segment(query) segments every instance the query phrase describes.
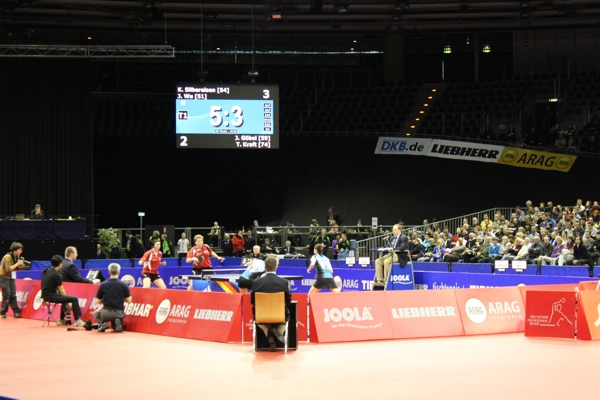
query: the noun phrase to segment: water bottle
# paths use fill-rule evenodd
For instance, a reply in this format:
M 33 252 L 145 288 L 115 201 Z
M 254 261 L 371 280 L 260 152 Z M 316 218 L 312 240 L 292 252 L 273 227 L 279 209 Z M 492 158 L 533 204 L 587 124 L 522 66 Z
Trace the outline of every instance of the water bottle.
M 69 310 L 67 313 L 66 311 L 65 318 L 65 324 L 68 326 L 72 324 L 71 317 L 71 313 Z

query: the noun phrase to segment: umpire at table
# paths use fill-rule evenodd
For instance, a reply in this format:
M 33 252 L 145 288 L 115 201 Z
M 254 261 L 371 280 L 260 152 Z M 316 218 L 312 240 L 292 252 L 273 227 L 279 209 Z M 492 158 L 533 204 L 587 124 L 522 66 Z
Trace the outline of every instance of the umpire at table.
M 286 320 L 289 320 L 289 306 L 291 302 L 291 294 L 289 288 L 289 284 L 287 280 L 276 275 L 276 271 L 278 264 L 278 260 L 275 256 L 266 257 L 265 264 L 265 275 L 253 281 L 251 299 L 253 318 L 255 314 L 255 292 L 274 293 L 285 292 L 286 316 Z M 276 351 L 275 337 L 281 342 L 284 342 L 285 324 L 274 324 L 272 325 L 262 324 L 257 325 L 262 329 L 268 339 L 271 351 Z
M 111 278 L 101 283 L 96 296 L 98 303 L 104 304 L 104 307 L 94 312 L 93 317 L 98 323 L 98 332 L 104 332 L 108 327 L 108 322 L 112 322 L 114 332 L 122 332 L 123 320 L 125 316 L 124 311 L 124 302 L 131 303 L 132 299 L 128 285 L 118 279 L 120 271 L 120 265 L 116 263 L 112 263 L 107 267 Z

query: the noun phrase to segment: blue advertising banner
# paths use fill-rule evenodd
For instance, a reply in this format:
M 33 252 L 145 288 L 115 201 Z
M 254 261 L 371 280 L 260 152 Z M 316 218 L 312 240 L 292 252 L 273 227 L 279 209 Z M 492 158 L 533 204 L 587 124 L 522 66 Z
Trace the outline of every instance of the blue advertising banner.
M 509 272 L 493 274 L 487 273 L 445 272 L 422 271 L 417 268 L 426 263 L 415 263 L 415 269 L 413 273 L 414 288 L 424 290 L 464 288 L 499 287 L 507 286 L 555 284 L 572 283 L 576 284 L 581 281 L 596 280 L 588 277 L 588 271 L 586 266 L 577 267 L 569 266 L 543 266 L 542 275 L 522 274 L 516 274 Z M 359 292 L 372 290 L 372 285 L 375 273 L 374 269 L 352 268 L 334 268 L 334 278 L 342 292 Z M 290 281 L 292 293 L 308 293 L 315 281 L 315 275 L 306 273 L 305 260 L 287 260 L 302 266 L 279 266 L 277 273 L 281 275 L 303 276 L 302 280 Z M 159 272 L 168 289 L 186 290 L 190 283 L 186 276 L 192 274 L 191 267 L 161 267 Z M 121 268 L 120 279 L 133 287 L 142 287 L 141 268 Z M 90 269 L 99 270 L 106 279 L 109 275 L 106 266 L 113 261 L 121 261 L 130 262 L 130 260 L 97 260 L 105 263 L 93 263 L 93 269 L 90 264 L 85 263 L 87 268 L 80 270 L 81 275 L 85 277 Z M 42 269 L 25 271 L 17 271 L 17 278 L 26 279 L 41 280 Z M 412 286 L 405 277 L 396 277 L 395 281 L 391 279 L 392 288 L 387 290 L 398 290 L 405 286 Z M 223 265 L 215 265 L 215 269 L 230 268 L 239 265 L 240 260 L 227 259 Z M 210 290 L 208 281 L 194 281 L 194 289 L 199 290 Z M 595 275 L 600 272 L 600 268 L 596 267 Z M 392 274 L 398 273 L 392 269 Z M 550 273 L 557 274 L 563 275 L 549 275 Z M 430 265 L 443 263 L 429 263 Z M 396 281 L 396 288 L 392 285 Z M 404 273 L 401 268 L 400 273 Z
M 390 275 L 387 282 L 386 286 L 386 290 L 414 290 L 415 286 L 413 270 L 412 263 L 408 263 L 405 267 L 401 267 L 399 264 L 393 263 L 391 268 Z

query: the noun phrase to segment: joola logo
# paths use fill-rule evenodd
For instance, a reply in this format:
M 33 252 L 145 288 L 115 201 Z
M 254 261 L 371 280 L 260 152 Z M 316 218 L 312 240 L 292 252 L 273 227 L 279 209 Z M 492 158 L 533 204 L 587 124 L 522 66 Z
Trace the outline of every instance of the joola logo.
M 393 281 L 391 282 L 395 282 L 404 283 L 404 282 L 409 283 L 412 281 L 410 275 L 391 275 L 390 278 Z
M 357 306 L 353 308 L 345 308 L 341 310 L 336 308 L 328 309 L 324 309 L 324 322 L 340 322 L 342 319 L 348 322 L 357 321 L 369 320 L 373 320 L 373 318 L 370 311 L 370 307 L 363 307 L 361 311 Z

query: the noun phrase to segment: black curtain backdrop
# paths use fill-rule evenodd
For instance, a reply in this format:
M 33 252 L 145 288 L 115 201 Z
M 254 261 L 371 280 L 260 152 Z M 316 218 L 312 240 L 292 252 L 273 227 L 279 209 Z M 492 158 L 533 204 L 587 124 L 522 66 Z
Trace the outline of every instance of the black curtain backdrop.
M 598 199 L 593 172 L 598 160 L 579 157 L 570 173 L 551 172 L 475 162 L 408 156 L 373 155 L 377 139 L 346 137 L 290 137 L 282 131 L 280 150 L 177 150 L 173 131 L 154 130 L 147 134 L 140 128 L 136 136 L 110 132 L 92 137 L 90 106 L 90 63 L 84 60 L 27 59 L 0 59 L 0 150 L 0 215 L 26 214 L 39 202 L 50 216 L 98 216 L 96 227 L 138 227 L 138 211 L 146 212 L 144 223 L 183 226 L 210 226 L 214 220 L 231 229 L 248 227 L 255 218 L 263 225 L 279 225 L 290 219 L 295 225 L 307 225 L 313 217 L 324 225 L 327 208 L 332 205 L 348 225 L 362 218 L 367 225 L 375 215 L 381 224 L 391 224 L 402 218 L 408 224 L 419 224 L 424 218 L 440 220 L 498 206 L 523 205 L 526 199 L 572 205 L 579 196 L 585 200 Z
M 6 59 L 0 59 L 0 108 L 2 112 L 0 123 L 0 212 L 1 216 L 22 213 L 28 214 L 39 202 L 48 217 L 84 216 L 90 219 L 94 211 L 93 180 L 92 138 L 90 124 L 90 83 L 89 63 L 85 61 L 45 59 Z
M 361 217 L 368 226 L 372 217 L 379 217 L 379 224 L 392 224 L 402 219 L 408 224 L 420 224 L 424 218 L 442 220 L 489 208 L 522 205 L 529 199 L 536 203 L 551 200 L 556 204 L 573 205 L 578 197 L 593 200 L 598 198 L 590 171 L 598 160 L 579 158 L 570 173 L 536 170 L 476 162 L 409 156 L 387 156 L 374 154 L 377 139 L 343 137 L 289 138 L 283 133 L 280 150 L 263 151 L 253 150 L 176 149 L 174 135 L 163 137 L 107 137 L 95 143 L 96 158 L 97 209 L 101 226 L 139 226 L 138 210 L 146 212 L 143 224 L 173 224 L 178 227 L 191 226 L 210 226 L 214 220 L 231 229 L 247 228 L 255 218 L 263 225 L 280 225 L 290 219 L 296 225 L 308 225 L 313 217 L 324 225 L 328 207 L 333 206 L 347 224 L 353 224 Z M 101 160 L 100 154 L 113 154 L 117 162 L 108 164 Z

